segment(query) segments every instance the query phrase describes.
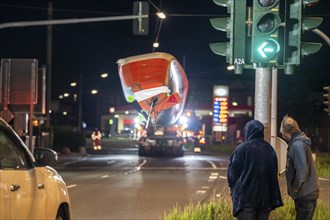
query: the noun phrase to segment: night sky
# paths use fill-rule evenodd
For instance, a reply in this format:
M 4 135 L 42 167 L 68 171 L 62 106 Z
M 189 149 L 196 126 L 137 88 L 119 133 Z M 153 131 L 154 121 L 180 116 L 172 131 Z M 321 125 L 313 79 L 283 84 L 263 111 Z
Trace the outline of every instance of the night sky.
M 116 63 L 118 59 L 139 54 L 153 52 L 152 44 L 157 37 L 159 21 L 155 14 L 157 11 L 155 6 L 166 13 L 167 17 L 162 23 L 158 38 L 160 46 L 156 51 L 166 52 L 175 56 L 185 68 L 191 88 L 197 91 L 211 92 L 213 84 L 233 83 L 235 80 L 254 81 L 254 72 L 250 70 L 241 75 L 236 75 L 226 70 L 225 57 L 215 55 L 209 48 L 209 43 L 226 41 L 226 33 L 213 29 L 208 18 L 226 16 L 226 8 L 215 5 L 212 0 L 155 0 L 150 7 L 150 19 L 149 34 L 145 36 L 137 36 L 132 33 L 132 20 L 63 25 L 53 25 L 52 81 L 52 97 L 56 97 L 68 87 L 70 82 L 78 80 L 81 74 L 84 80 L 84 88 L 95 88 L 104 89 L 109 92 L 121 90 Z M 291 94 L 279 95 L 279 109 L 288 109 L 292 106 L 283 104 L 296 97 L 295 103 L 304 103 L 305 94 L 322 93 L 322 87 L 330 83 L 330 53 L 329 46 L 316 34 L 310 32 L 303 35 L 306 41 L 319 42 L 324 43 L 321 51 L 303 60 L 303 64 L 296 69 L 296 73 L 290 76 L 284 75 L 284 71 L 279 70 L 279 89 Z M 39 66 L 46 64 L 46 26 L 0 29 L 0 58 L 35 58 L 39 60 Z M 84 18 L 127 15 L 132 15 L 133 0 L 53 0 L 53 19 L 74 18 Z M 0 23 L 11 22 L 41 20 L 47 20 L 48 0 L 0 0 Z M 322 0 L 319 4 L 305 10 L 307 15 L 323 17 L 324 21 L 318 28 L 330 37 L 330 0 Z M 99 75 L 104 72 L 108 72 L 110 77 L 100 82 Z M 304 91 L 300 91 L 297 85 L 301 85 Z M 292 114 L 296 113 L 293 109 Z

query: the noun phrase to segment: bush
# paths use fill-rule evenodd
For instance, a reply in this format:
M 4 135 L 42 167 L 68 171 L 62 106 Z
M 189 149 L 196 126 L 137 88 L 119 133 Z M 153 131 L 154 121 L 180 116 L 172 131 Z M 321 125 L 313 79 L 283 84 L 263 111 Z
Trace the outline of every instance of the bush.
M 63 149 L 61 148 L 68 147 L 71 151 L 72 152 L 79 152 L 80 147 L 85 146 L 86 144 L 86 140 L 83 134 L 83 132 L 74 130 L 70 127 L 64 126 L 60 126 L 62 127 L 54 127 L 53 132 L 54 139 L 53 140 L 53 149 L 59 152 Z
M 177 205 L 168 213 L 164 213 L 164 220 L 197 220 L 201 219 L 218 220 L 226 220 L 237 219 L 232 216 L 232 206 L 231 199 L 227 196 L 221 196 L 218 198 L 213 197 L 209 203 L 198 203 L 195 205 L 191 202 L 182 208 Z M 288 220 L 295 220 L 295 212 L 294 203 L 292 199 L 287 195 L 282 195 L 284 206 L 278 208 L 274 210 L 270 213 L 269 220 L 281 220 L 283 219 Z M 318 200 L 316 209 L 314 215 L 314 219 L 323 220 L 330 219 L 330 211 L 327 206 L 323 201 Z
M 328 153 L 322 153 L 317 156 L 317 164 L 316 162 L 317 172 L 319 177 L 328 178 L 330 178 L 330 157 Z

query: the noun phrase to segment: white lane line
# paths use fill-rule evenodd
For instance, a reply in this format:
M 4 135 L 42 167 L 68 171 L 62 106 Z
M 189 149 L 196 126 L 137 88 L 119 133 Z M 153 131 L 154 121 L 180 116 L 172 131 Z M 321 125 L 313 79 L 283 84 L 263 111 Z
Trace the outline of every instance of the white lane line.
M 213 168 L 213 169 L 217 169 L 217 166 L 211 161 L 207 160 L 208 164 L 209 162 Z
M 207 192 L 204 190 L 197 190 L 196 193 L 199 194 L 205 194 Z
M 106 162 L 108 163 L 106 164 L 112 164 L 116 162 L 115 160 L 111 160 Z
M 70 188 L 73 188 L 77 186 L 77 184 L 73 184 L 66 187 L 69 189 Z
M 227 177 L 225 176 L 219 176 L 220 179 L 227 179 Z
M 137 171 L 141 169 L 147 162 L 147 160 L 143 160 L 143 162 L 139 164 L 136 168 Z
M 209 180 L 214 180 L 218 179 L 218 177 L 219 173 L 211 173 L 210 177 L 209 175 Z
M 103 179 L 108 178 L 110 176 L 108 175 L 104 175 L 100 177 Z
M 321 178 L 320 176 L 319 180 L 326 181 L 330 181 L 330 179 L 325 178 Z
M 211 187 L 207 186 L 202 186 L 202 189 L 209 189 Z

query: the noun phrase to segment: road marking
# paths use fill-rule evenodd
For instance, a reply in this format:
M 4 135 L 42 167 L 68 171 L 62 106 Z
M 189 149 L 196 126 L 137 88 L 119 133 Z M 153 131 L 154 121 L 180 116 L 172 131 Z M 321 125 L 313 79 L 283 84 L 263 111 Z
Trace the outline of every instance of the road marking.
M 139 164 L 136 168 L 136 171 L 140 170 L 147 162 L 147 160 L 143 160 L 143 162 Z
M 112 164 L 116 162 L 115 160 L 111 160 L 106 162 L 108 163 L 106 164 Z
M 326 181 L 330 181 L 330 179 L 324 178 L 319 178 L 319 180 Z
M 77 184 L 73 184 L 66 187 L 69 189 L 70 188 L 73 188 L 77 186 Z
M 228 169 L 225 167 L 221 167 L 216 169 L 209 167 L 142 167 L 146 164 L 140 164 L 139 166 L 133 167 L 123 167 L 117 168 L 105 167 L 101 167 L 81 166 L 74 169 L 79 170 L 123 170 L 136 170 L 134 171 L 144 170 L 167 171 L 213 171 L 217 170 L 220 171 L 224 171 Z
M 213 168 L 213 169 L 217 169 L 217 166 L 211 161 L 207 160 L 208 164 L 209 162 Z
M 103 178 L 104 179 L 109 177 L 109 175 L 105 175 L 100 178 Z
M 202 186 L 202 189 L 209 189 L 211 187 L 207 186 Z
M 216 180 L 217 179 L 219 174 L 217 173 L 211 173 L 210 177 L 209 175 L 209 180 Z
M 204 190 L 197 190 L 196 193 L 199 194 L 205 194 L 207 192 Z
M 227 179 L 227 177 L 225 176 L 219 176 L 220 179 Z

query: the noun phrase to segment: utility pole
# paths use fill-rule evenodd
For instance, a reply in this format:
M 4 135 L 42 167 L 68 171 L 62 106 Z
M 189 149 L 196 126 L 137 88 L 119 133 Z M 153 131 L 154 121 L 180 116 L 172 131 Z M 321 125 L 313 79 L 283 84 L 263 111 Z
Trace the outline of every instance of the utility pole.
M 52 71 L 52 25 L 48 25 L 47 28 L 47 49 L 46 53 L 47 55 L 46 62 L 47 70 L 47 74 L 46 81 L 47 79 L 46 94 L 46 126 L 49 127 L 50 125 L 50 112 L 49 114 L 51 99 L 51 91 Z M 52 20 L 53 16 L 53 5 L 52 1 L 49 1 L 48 4 L 48 20 Z

